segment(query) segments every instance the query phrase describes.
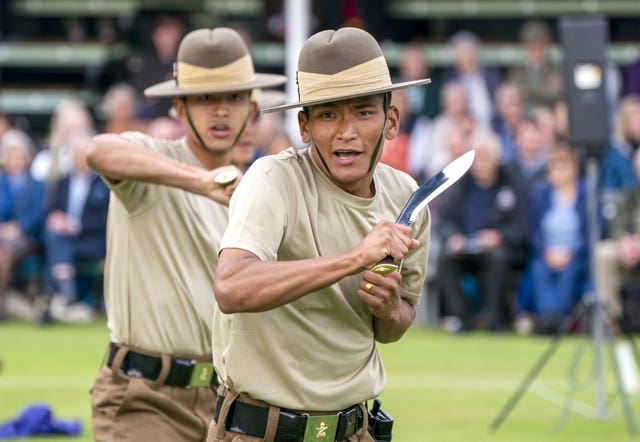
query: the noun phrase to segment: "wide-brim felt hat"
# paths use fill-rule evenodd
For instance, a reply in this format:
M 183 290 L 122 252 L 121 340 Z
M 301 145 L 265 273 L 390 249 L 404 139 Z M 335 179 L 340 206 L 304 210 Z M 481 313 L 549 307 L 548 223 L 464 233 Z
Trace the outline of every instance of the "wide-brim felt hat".
M 174 78 L 148 87 L 144 92 L 145 96 L 152 97 L 175 97 L 193 95 L 233 92 L 279 86 L 287 80 L 284 75 L 256 73 L 250 53 L 247 47 L 238 32 L 230 28 L 219 27 L 212 29 L 201 29 L 195 30 L 185 35 L 178 48 L 177 59 L 174 65 Z
M 296 102 L 264 109 L 263 112 L 269 112 L 345 100 L 369 95 L 373 95 L 430 83 L 429 78 L 396 83 L 392 83 L 388 66 L 380 46 L 373 36 L 362 29 L 346 27 L 336 30 L 327 30 L 316 33 L 307 40 L 300 51 L 298 62 L 297 81 L 299 100 Z

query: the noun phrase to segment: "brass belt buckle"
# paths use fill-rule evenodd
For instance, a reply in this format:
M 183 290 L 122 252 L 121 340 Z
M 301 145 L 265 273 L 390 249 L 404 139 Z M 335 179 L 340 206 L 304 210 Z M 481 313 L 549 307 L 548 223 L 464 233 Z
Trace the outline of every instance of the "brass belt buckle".
M 190 380 L 188 387 L 207 387 L 211 385 L 212 379 L 214 375 L 214 370 L 212 362 L 202 362 L 192 361 L 193 365 Z
M 303 442 L 334 442 L 339 421 L 339 415 L 322 415 L 320 416 L 308 416 L 305 428 L 305 434 L 304 432 Z

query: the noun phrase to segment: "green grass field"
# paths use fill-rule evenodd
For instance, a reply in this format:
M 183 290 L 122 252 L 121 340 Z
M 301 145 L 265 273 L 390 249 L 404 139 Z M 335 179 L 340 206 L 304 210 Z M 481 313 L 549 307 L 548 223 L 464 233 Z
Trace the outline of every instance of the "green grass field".
M 399 343 L 380 346 L 388 376 L 387 388 L 382 396 L 383 408 L 395 418 L 394 442 L 474 442 L 478 441 L 517 442 L 550 440 L 554 441 L 617 442 L 638 439 L 629 436 L 609 358 L 605 362 L 610 418 L 598 419 L 590 415 L 596 402 L 595 383 L 591 375 L 593 363 L 590 341 L 575 336 L 562 340 L 556 352 L 496 432 L 489 432 L 489 425 L 515 390 L 533 364 L 548 346 L 549 338 L 525 338 L 509 334 L 494 335 L 478 332 L 462 336 L 451 336 L 434 329 L 413 328 Z M 89 391 L 109 337 L 103 321 L 80 326 L 57 325 L 44 329 L 26 323 L 11 322 L 0 324 L 0 357 L 4 362 L 0 377 L 0 421 L 15 417 L 24 406 L 36 401 L 46 402 L 52 407 L 55 417 L 64 419 L 81 418 L 85 425 L 84 435 L 74 440 L 91 441 Z M 563 404 L 570 396 L 566 394 L 569 380 L 577 380 L 576 394 L 572 396 L 575 410 L 569 411 Z M 577 376 L 569 375 L 570 362 L 576 356 L 581 356 Z M 631 398 L 637 420 L 639 406 L 637 394 Z M 38 441 L 58 441 L 62 438 L 37 438 Z

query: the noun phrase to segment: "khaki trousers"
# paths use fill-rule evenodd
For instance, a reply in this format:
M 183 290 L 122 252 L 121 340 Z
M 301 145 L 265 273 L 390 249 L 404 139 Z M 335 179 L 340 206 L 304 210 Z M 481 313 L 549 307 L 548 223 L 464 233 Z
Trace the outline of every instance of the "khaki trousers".
M 184 441 L 203 442 L 206 438 L 208 424 L 215 411 L 217 395 L 213 387 L 188 388 L 163 385 L 163 372 L 156 381 L 128 377 L 118 372 L 118 364 L 114 363 L 111 368 L 105 366 L 101 367 L 91 391 L 93 439 L 98 442 L 118 442 L 139 441 L 169 442 Z
M 595 249 L 595 253 L 596 267 L 595 271 L 598 293 L 606 302 L 607 310 L 611 314 L 612 318 L 617 319 L 621 318 L 622 310 L 620 291 L 623 283 L 633 276 L 631 272 L 623 268 L 618 259 L 615 240 L 605 240 L 597 243 Z
M 235 393 L 227 389 L 222 392 L 225 397 L 221 409 L 219 417 L 220 426 L 212 418 L 209 426 L 207 442 L 216 442 L 220 441 L 231 442 L 279 442 L 274 439 L 278 422 L 279 414 L 279 408 L 267 404 L 263 402 L 254 400 L 244 395 L 239 396 Z M 265 406 L 269 406 L 269 413 L 266 427 L 265 436 L 262 438 L 231 432 L 224 429 L 224 423 L 227 417 L 229 409 L 234 400 L 238 400 L 256 405 Z M 366 410 L 362 404 L 364 416 L 363 428 L 355 434 L 339 442 L 376 442 L 367 430 L 368 423 Z

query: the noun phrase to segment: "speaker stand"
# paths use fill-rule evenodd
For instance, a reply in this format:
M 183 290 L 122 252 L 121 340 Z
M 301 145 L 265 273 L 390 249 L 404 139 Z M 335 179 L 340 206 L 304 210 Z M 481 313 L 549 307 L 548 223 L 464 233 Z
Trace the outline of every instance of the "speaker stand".
M 575 306 L 554 335 L 547 348 L 526 375 L 519 386 L 498 414 L 490 424 L 490 431 L 497 431 L 508 415 L 528 389 L 533 381 L 553 355 L 562 338 L 577 324 L 590 326 L 591 334 L 584 333 L 589 340 L 593 350 L 594 368 L 593 379 L 595 386 L 595 405 L 593 417 L 597 419 L 605 419 L 611 415 L 607 402 L 607 392 L 605 380 L 605 371 L 604 354 L 606 345 L 608 349 L 617 384 L 617 392 L 620 398 L 629 434 L 634 436 L 638 430 L 628 394 L 624 387 L 614 350 L 615 327 L 606 310 L 604 299 L 595 287 L 598 287 L 595 275 L 595 245 L 599 237 L 600 227 L 597 204 L 598 162 L 598 158 L 591 154 L 587 160 L 589 236 L 589 255 L 594 289 L 592 294 L 586 296 Z M 570 385 L 565 402 L 564 421 L 570 407 L 576 384 L 575 371 L 583 352 L 582 347 L 577 350 L 572 360 L 572 374 L 569 379 Z M 636 361 L 638 358 L 638 351 L 631 334 L 626 334 L 632 345 Z M 584 319 L 591 319 L 588 324 Z

